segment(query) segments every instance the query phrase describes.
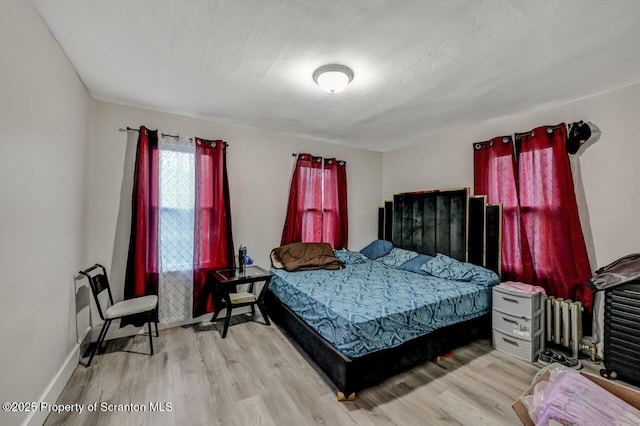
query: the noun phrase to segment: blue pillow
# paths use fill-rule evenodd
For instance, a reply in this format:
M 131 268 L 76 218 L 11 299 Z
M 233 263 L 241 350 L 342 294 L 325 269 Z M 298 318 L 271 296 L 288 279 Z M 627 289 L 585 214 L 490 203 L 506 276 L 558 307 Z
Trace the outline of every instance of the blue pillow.
M 376 259 L 376 261 L 381 262 L 387 265 L 392 266 L 397 268 L 404 263 L 418 256 L 417 252 L 399 248 L 395 247 L 390 251 L 390 253 L 380 258 Z
M 431 275 L 442 278 L 454 280 L 471 282 L 475 284 L 486 286 L 490 286 L 498 284 L 500 280 L 497 274 L 492 271 L 479 266 L 457 260 L 439 253 L 435 257 L 425 264 L 421 266 L 422 270 Z
M 427 255 L 423 254 L 419 254 L 419 255 L 409 260 L 398 266 L 398 268 L 408 271 L 427 275 L 425 271 L 421 270 L 421 267 L 430 260 L 434 257 Z
M 373 260 L 386 255 L 390 253 L 393 248 L 393 244 L 389 241 L 381 240 L 375 240 L 367 246 L 360 251 L 360 253 Z

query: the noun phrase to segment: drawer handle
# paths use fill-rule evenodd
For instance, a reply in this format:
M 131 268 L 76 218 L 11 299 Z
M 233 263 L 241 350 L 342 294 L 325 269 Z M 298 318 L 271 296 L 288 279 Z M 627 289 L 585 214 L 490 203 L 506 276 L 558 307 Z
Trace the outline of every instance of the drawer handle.
M 511 344 L 512 345 L 519 346 L 517 342 L 513 341 L 503 337 L 503 340 L 507 343 Z
M 506 301 L 514 303 L 519 303 L 518 300 L 505 297 L 503 297 L 503 300 Z
M 503 316 L 503 320 L 506 322 L 514 324 L 516 324 L 517 326 L 518 322 L 512 319 L 511 319 L 504 317 Z

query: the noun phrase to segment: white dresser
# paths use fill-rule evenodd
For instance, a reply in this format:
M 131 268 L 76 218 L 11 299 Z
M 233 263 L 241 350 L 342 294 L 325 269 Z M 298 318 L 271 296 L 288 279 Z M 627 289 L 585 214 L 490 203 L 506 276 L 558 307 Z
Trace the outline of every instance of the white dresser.
M 493 347 L 498 350 L 530 362 L 536 360 L 539 354 L 544 348 L 544 296 L 539 293 L 523 292 L 503 284 L 493 287 L 492 300 L 492 309 Z

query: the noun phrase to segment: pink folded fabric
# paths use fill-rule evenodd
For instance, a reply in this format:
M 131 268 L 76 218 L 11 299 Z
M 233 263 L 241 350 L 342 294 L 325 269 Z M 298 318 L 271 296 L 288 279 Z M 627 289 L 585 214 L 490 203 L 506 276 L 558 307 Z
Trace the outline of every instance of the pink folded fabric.
M 528 408 L 530 416 L 538 426 L 546 426 L 550 424 L 550 420 L 555 420 L 556 424 L 571 425 L 619 425 L 630 426 L 640 424 L 640 411 L 621 399 L 615 396 L 574 370 L 557 367 L 550 367 L 551 375 L 548 382 L 543 381 L 537 384 L 532 395 L 523 397 L 523 401 Z
M 535 293 L 542 293 L 543 295 L 547 295 L 545 289 L 539 286 L 536 286 L 520 282 L 508 281 L 501 283 L 508 286 L 524 292 Z

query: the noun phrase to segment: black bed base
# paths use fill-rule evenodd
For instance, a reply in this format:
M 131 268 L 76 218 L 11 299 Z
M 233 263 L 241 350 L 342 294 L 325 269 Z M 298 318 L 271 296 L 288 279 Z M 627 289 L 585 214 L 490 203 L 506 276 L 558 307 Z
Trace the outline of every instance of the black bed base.
M 423 363 L 434 360 L 439 356 L 480 338 L 490 338 L 491 323 L 489 314 L 467 321 L 437 330 L 427 335 L 410 340 L 396 347 L 382 350 L 352 359 L 341 353 L 271 293 L 266 294 L 266 303 L 269 317 L 277 324 L 291 335 L 298 344 L 345 396 L 378 383 L 389 377 Z

